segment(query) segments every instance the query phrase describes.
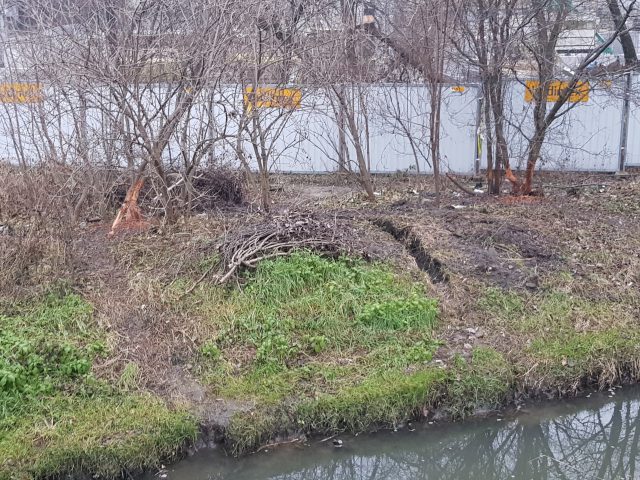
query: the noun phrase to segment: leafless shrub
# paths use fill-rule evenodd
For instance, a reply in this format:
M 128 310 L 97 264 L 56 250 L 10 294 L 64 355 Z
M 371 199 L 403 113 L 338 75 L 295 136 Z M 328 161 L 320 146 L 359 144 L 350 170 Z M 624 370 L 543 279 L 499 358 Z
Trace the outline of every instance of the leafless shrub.
M 46 229 L 39 225 L 29 225 L 25 231 L 0 235 L 0 263 L 2 267 L 0 271 L 0 296 L 13 295 L 20 290 L 44 287 L 52 281 L 58 282 L 70 275 L 71 253 L 70 242 L 62 235 L 56 234 L 52 229 Z
M 38 216 L 76 222 L 103 215 L 109 208 L 109 194 L 117 177 L 117 172 L 87 165 L 76 169 L 67 166 L 50 163 L 42 163 L 32 167 L 17 167 L 10 165 L 0 165 L 0 177 L 4 179 L 0 191 L 0 220 L 13 218 L 26 219 Z
M 72 263 L 73 216 L 76 209 L 78 199 L 81 194 L 64 170 L 42 167 L 26 170 L 8 166 L 0 166 L 0 175 L 4 180 L 0 189 L 0 289 L 0 295 L 13 294 L 18 290 L 47 284 L 51 280 L 57 281 L 68 277 Z M 83 202 L 88 207 L 90 202 Z

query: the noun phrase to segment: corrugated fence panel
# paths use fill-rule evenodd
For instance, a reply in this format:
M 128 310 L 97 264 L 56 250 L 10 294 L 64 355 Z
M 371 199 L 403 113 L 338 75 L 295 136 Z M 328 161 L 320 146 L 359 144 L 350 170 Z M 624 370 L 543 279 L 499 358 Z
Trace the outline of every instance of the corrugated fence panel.
M 588 102 L 576 104 L 564 115 L 555 122 L 548 131 L 537 168 L 541 170 L 556 171 L 589 171 L 616 172 L 618 167 L 618 154 L 620 143 L 620 126 L 622 102 L 620 98 L 602 89 L 594 89 L 590 94 Z M 528 141 L 533 135 L 533 104 L 525 102 L 525 87 L 520 83 L 512 83 L 506 94 L 507 112 L 507 132 L 512 168 L 521 169 L 526 167 Z M 482 164 L 486 166 L 486 157 Z
M 630 112 L 630 118 L 627 151 L 627 165 L 633 167 L 640 167 L 640 99 L 638 95 L 640 92 L 640 76 L 635 76 L 634 78 L 632 92 L 632 100 Z
M 432 173 L 429 127 L 429 89 L 423 85 L 362 85 L 343 88 L 346 96 L 354 106 L 358 135 L 364 147 L 366 159 L 373 172 L 388 173 L 406 171 Z M 589 102 L 578 104 L 552 126 L 544 146 L 538 168 L 548 170 L 583 170 L 613 172 L 618 168 L 622 111 L 621 87 L 616 84 L 613 89 L 599 88 L 591 92 Z M 336 98 L 332 90 L 302 88 L 304 93 L 302 107 L 285 115 L 275 110 L 260 112 L 265 124 L 275 120 L 267 138 L 272 171 L 309 173 L 337 171 L 339 155 L 339 127 L 336 117 Z M 79 155 L 78 96 L 46 89 L 45 102 L 41 105 L 0 104 L 0 158 L 15 162 L 19 157 L 35 162 L 54 154 L 70 161 Z M 164 159 L 176 168 L 180 168 L 184 154 L 191 155 L 210 138 L 227 138 L 215 143 L 211 158 L 235 165 L 239 164 L 235 141 L 242 108 L 242 86 L 230 85 L 214 92 L 205 92 L 193 109 L 187 125 L 180 125 L 163 154 Z M 477 102 L 479 90 L 476 86 L 444 87 L 442 111 L 440 148 L 443 172 L 473 173 L 477 123 Z M 126 147 L 120 132 L 101 111 L 110 99 L 107 89 L 92 94 L 86 111 L 89 160 L 101 163 L 126 165 L 124 151 Z M 525 167 L 527 144 L 532 132 L 532 104 L 525 102 L 524 85 L 513 81 L 507 88 L 507 134 L 513 167 Z M 640 111 L 634 94 L 629 124 L 628 165 L 640 165 Z M 358 170 L 354 144 L 349 129 L 344 128 L 350 169 Z M 250 167 L 257 167 L 252 145 L 246 139 L 242 147 Z M 148 93 L 150 103 L 162 97 L 164 86 L 150 86 Z M 634 79 L 634 91 L 640 90 L 640 75 Z M 141 150 L 132 152 L 137 156 L 145 154 Z
M 375 103 L 369 113 L 370 134 L 369 151 L 371 171 L 382 173 L 391 173 L 399 171 L 419 171 L 423 173 L 433 172 L 430 151 L 429 125 L 430 103 L 429 90 L 424 86 L 379 86 L 371 88 Z M 477 89 L 465 87 L 462 92 L 454 92 L 450 87 L 443 90 L 443 103 L 441 117 L 441 130 L 440 149 L 442 161 L 442 170 L 460 173 L 472 173 L 474 166 L 474 155 Z

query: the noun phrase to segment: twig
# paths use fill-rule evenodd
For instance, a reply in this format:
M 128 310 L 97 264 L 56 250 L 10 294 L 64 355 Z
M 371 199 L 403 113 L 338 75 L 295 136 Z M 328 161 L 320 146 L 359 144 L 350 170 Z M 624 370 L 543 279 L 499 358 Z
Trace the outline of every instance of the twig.
M 599 183 L 593 183 L 591 184 L 582 184 L 565 186 L 559 185 L 545 185 L 544 189 L 545 188 L 565 189 L 566 190 L 579 188 L 594 187 L 598 187 L 611 186 L 611 184 Z
M 446 176 L 454 185 L 464 193 L 470 196 L 477 196 L 479 195 L 465 187 L 456 180 L 451 174 L 447 173 Z
M 268 444 L 264 445 L 257 450 L 256 449 L 256 453 L 257 453 L 268 448 L 282 446 L 300 442 L 303 441 L 303 438 L 297 438 L 292 440 Z

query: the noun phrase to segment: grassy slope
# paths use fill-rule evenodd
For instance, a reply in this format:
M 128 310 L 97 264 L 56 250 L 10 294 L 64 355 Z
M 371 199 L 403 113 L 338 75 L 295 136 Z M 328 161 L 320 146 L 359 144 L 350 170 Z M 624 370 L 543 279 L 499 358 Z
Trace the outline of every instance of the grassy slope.
M 327 260 L 305 252 L 286 258 L 264 262 L 246 278 L 244 289 L 200 285 L 190 297 L 181 296 L 189 282 L 174 282 L 166 293 L 172 306 L 209 324 L 210 337 L 203 340 L 194 363 L 196 373 L 216 397 L 253 403 L 253 409 L 234 415 L 226 433 L 231 447 L 237 452 L 246 451 L 283 433 L 297 431 L 320 433 L 366 430 L 374 426 L 395 426 L 426 409 L 443 408 L 455 418 L 463 418 L 477 408 L 499 408 L 516 389 L 573 388 L 588 377 L 604 382 L 618 382 L 626 372 L 637 375 L 639 329 L 636 325 L 637 300 L 614 301 L 594 300 L 570 292 L 568 275 L 550 279 L 537 294 L 480 287 L 476 313 L 493 335 L 466 355 L 455 355 L 445 369 L 433 360 L 446 326 L 440 324 L 437 301 L 431 300 L 423 283 L 383 265 L 372 265 L 347 259 Z M 171 411 L 151 396 L 123 392 L 92 379 L 90 366 L 98 355 L 108 355 L 103 332 L 92 322 L 91 307 L 75 295 L 55 294 L 32 306 L 5 308 L 0 342 L 0 477 L 27 478 L 40 475 L 82 471 L 106 476 L 155 464 L 197 433 L 194 421 L 184 412 Z M 502 342 L 494 333 L 501 331 L 521 343 Z
M 438 312 L 437 302 L 428 298 L 422 282 L 393 272 L 389 267 L 344 259 L 333 262 L 308 253 L 298 253 L 286 259 L 263 262 L 247 281 L 245 289 L 225 291 L 207 286 L 201 286 L 193 298 L 195 314 L 211 323 L 217 334 L 202 345 L 200 352 L 200 377 L 211 387 L 216 397 L 254 401 L 255 409 L 234 416 L 227 432 L 228 440 L 236 453 L 250 449 L 285 431 L 332 433 L 345 430 L 358 431 L 372 427 L 398 425 L 427 406 L 433 406 L 450 392 L 450 411 L 458 417 L 477 406 L 495 407 L 503 401 L 512 380 L 501 354 L 489 349 L 478 349 L 468 362 L 460 357 L 455 368 L 444 370 L 432 360 L 440 345 L 434 334 Z
M 196 435 L 195 421 L 185 412 L 170 412 L 162 402 L 147 395 L 123 393 L 96 380 L 91 373 L 92 362 L 100 355 L 108 355 L 103 332 L 93 323 L 91 306 L 75 295 L 59 291 L 31 305 L 5 306 L 0 317 L 0 464 L 0 479 L 22 479 L 78 472 L 110 476 L 156 464 L 163 458 L 174 454 L 177 446 Z
M 536 293 L 517 293 L 486 287 L 476 302 L 477 312 L 493 335 L 466 355 L 456 355 L 444 369 L 431 360 L 441 344 L 435 316 L 436 303 L 427 299 L 422 283 L 393 272 L 386 267 L 343 260 L 335 263 L 306 253 L 288 259 L 262 263 L 243 291 L 223 292 L 204 286 L 196 293 L 197 313 L 211 323 L 218 334 L 202 346 L 199 365 L 201 378 L 212 387 L 217 397 L 254 400 L 255 409 L 235 416 L 226 432 L 232 448 L 241 453 L 273 438 L 275 433 L 298 431 L 330 434 L 344 430 L 360 431 L 374 426 L 396 426 L 425 408 L 442 408 L 455 418 L 462 418 L 476 410 L 501 407 L 515 390 L 526 390 L 533 394 L 550 391 L 571 392 L 587 380 L 607 385 L 638 376 L 640 330 L 635 319 L 636 305 L 630 298 L 625 302 L 592 300 L 570 293 L 571 278 L 561 275 Z M 501 340 L 500 331 L 516 343 Z
M 592 299 L 571 291 L 571 276 L 561 274 L 546 285 L 542 291 L 536 294 L 507 292 L 494 288 L 488 288 L 478 302 L 479 308 L 489 314 L 490 324 L 524 340 L 524 344 L 518 352 L 511 352 L 515 359 L 516 368 L 521 377 L 521 388 L 575 389 L 588 380 L 603 386 L 618 383 L 626 379 L 637 380 L 640 376 L 640 327 L 637 316 L 640 299 L 636 296 L 614 299 Z

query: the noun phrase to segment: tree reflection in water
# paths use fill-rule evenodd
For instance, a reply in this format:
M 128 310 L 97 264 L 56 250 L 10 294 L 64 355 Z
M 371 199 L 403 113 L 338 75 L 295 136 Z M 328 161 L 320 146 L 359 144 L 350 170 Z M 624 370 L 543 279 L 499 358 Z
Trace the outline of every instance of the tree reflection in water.
M 195 458 L 180 465 L 169 476 L 170 480 L 214 479 L 255 480 L 394 480 L 528 479 L 535 480 L 560 479 L 637 479 L 638 442 L 640 433 L 640 389 L 630 389 L 614 400 L 604 404 L 602 395 L 597 400 L 538 407 L 512 420 L 500 423 L 494 419 L 449 426 L 430 427 L 411 433 L 381 434 L 365 438 L 347 439 L 345 449 L 335 450 L 324 444 L 300 449 L 286 449 L 236 460 L 217 458 Z

